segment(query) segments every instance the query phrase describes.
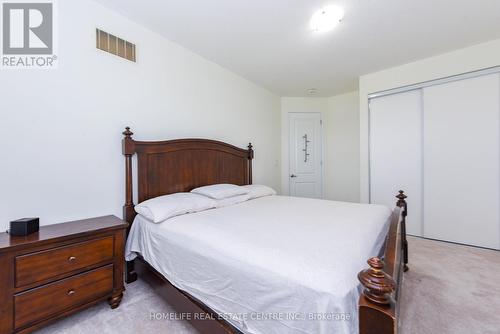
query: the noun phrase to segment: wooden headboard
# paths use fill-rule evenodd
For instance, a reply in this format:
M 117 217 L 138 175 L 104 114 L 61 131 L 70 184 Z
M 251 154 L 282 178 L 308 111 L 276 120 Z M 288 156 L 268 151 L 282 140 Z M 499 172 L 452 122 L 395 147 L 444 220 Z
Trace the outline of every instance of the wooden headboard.
M 133 186 L 132 156 L 137 153 L 138 198 L 139 202 L 159 196 L 179 192 L 186 192 L 200 186 L 222 183 L 228 183 L 240 185 L 252 184 L 252 167 L 253 151 L 251 143 L 247 149 L 242 149 L 229 144 L 213 140 L 203 139 L 183 139 L 163 141 L 136 141 L 132 138 L 133 134 L 128 126 L 123 133 L 122 147 L 126 162 L 126 200 L 123 211 L 124 219 L 131 224 L 135 216 L 133 197 Z

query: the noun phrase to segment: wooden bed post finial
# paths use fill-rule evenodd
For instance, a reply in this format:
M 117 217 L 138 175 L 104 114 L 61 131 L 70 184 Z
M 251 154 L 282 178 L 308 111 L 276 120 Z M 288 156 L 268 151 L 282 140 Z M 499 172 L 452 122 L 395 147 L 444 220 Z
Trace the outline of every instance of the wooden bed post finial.
M 254 154 L 253 147 L 252 143 L 249 143 L 247 147 L 248 147 L 248 157 L 249 159 L 253 159 L 254 158 Z
M 249 143 L 247 149 L 248 147 L 248 184 L 252 184 L 252 176 L 253 172 L 252 167 L 252 161 L 254 157 L 254 154 L 253 147 L 252 143 Z
M 127 138 L 132 138 L 130 137 L 134 134 L 132 133 L 134 132 L 130 131 L 130 127 L 127 126 L 125 129 L 126 130 L 121 133 Z
M 396 284 L 392 277 L 383 271 L 384 263 L 379 257 L 372 257 L 367 262 L 371 267 L 362 271 L 357 275 L 359 280 L 364 287 L 363 295 L 369 300 L 377 304 L 384 305 L 388 305 L 391 301 L 390 294 L 396 290 Z
M 403 254 L 404 272 L 407 272 L 409 270 L 408 263 L 408 257 L 409 259 L 408 250 L 408 243 L 406 235 L 406 218 L 408 214 L 408 207 L 406 199 L 407 197 L 403 190 L 399 190 L 399 194 L 395 197 L 398 199 L 397 204 L 397 206 L 403 209 L 402 215 L 403 219 L 401 223 L 402 244 L 403 250 Z
M 399 194 L 395 197 L 398 198 L 397 205 L 399 207 L 403 208 L 404 210 L 403 215 L 406 216 L 407 216 L 407 203 L 405 199 L 408 197 L 405 195 L 403 190 L 399 190 Z

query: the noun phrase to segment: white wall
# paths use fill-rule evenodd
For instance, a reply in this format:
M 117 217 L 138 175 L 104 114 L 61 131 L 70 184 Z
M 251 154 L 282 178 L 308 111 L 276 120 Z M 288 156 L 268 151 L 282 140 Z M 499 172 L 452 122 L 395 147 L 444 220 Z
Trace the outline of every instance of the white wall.
M 326 175 L 326 187 L 325 198 L 333 200 L 356 202 L 360 201 L 359 192 L 359 95 L 357 91 L 328 98 L 328 111 L 324 120 L 327 146 L 326 165 L 328 168 Z
M 372 93 L 413 84 L 450 76 L 500 65 L 500 40 L 496 40 L 489 42 L 458 50 L 448 53 L 366 75 L 360 77 L 359 84 L 360 114 L 360 197 L 362 202 L 368 202 L 368 177 L 369 173 L 368 138 L 368 95 Z
M 214 138 L 245 148 L 250 140 L 255 146 L 254 182 L 267 184 L 278 189 L 280 185 L 280 99 L 267 91 L 136 24 L 89 0 L 59 1 L 59 66 L 57 70 L 35 71 L 0 71 L 0 89 L 2 93 L 0 116 L 2 140 L 2 159 L 0 165 L 1 202 L 0 217 L 0 230 L 6 230 L 9 220 L 30 216 L 39 216 L 43 225 L 69 220 L 108 214 L 120 216 L 124 198 L 124 160 L 121 154 L 121 133 L 126 125 L 132 126 L 136 139 L 149 140 L 195 137 Z M 138 63 L 133 63 L 95 49 L 95 31 L 97 27 L 136 43 Z
M 318 112 L 322 114 L 323 125 L 324 177 L 324 199 L 359 202 L 359 110 L 358 106 L 359 100 L 357 91 L 329 98 L 313 97 L 285 97 L 281 99 L 281 143 L 282 153 L 281 158 L 282 173 L 281 186 L 283 194 L 289 194 L 289 132 L 288 113 L 295 112 Z

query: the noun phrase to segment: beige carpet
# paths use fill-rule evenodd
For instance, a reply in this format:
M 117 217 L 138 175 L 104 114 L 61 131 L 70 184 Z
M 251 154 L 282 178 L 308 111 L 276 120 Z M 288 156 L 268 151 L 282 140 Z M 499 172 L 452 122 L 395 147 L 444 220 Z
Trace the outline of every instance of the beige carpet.
M 402 316 L 404 333 L 413 334 L 442 334 L 446 333 L 455 334 L 500 334 L 500 252 L 442 242 L 410 237 L 409 241 L 410 253 L 410 271 L 405 274 Z
M 405 276 L 402 316 L 403 327 L 402 333 L 413 334 L 500 334 L 500 252 L 410 237 L 410 270 Z M 118 309 L 112 310 L 104 303 L 57 322 L 36 333 L 41 334 L 84 334 L 95 333 L 138 334 L 175 333 L 184 334 L 197 332 L 187 323 L 179 320 L 150 320 L 152 312 L 168 313 L 173 311 L 171 307 L 153 293 L 148 285 L 139 280 L 128 287 L 123 302 Z

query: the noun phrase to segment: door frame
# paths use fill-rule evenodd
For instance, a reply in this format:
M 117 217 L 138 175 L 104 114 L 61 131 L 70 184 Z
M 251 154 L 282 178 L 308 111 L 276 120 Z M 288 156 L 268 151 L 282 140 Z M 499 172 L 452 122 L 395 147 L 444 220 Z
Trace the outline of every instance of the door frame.
M 320 118 L 320 127 L 321 147 L 320 168 L 321 182 L 321 186 L 320 199 L 324 199 L 325 191 L 325 187 L 326 181 L 325 176 L 326 164 L 325 160 L 326 144 L 326 138 L 324 129 L 325 123 L 325 116 L 324 112 L 318 111 L 313 111 L 309 112 L 286 112 L 286 119 L 284 123 L 286 124 L 286 150 L 285 150 L 287 157 L 286 162 L 287 160 L 286 173 L 287 185 L 286 194 L 290 196 L 290 174 L 291 159 L 290 134 L 290 116 L 293 114 L 303 114 L 301 115 L 319 114 Z

